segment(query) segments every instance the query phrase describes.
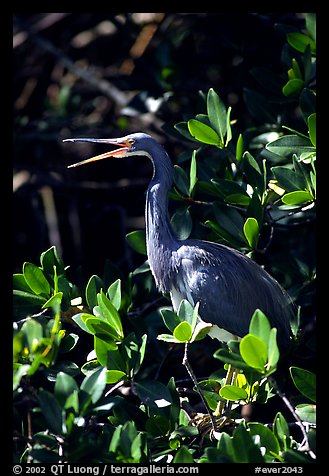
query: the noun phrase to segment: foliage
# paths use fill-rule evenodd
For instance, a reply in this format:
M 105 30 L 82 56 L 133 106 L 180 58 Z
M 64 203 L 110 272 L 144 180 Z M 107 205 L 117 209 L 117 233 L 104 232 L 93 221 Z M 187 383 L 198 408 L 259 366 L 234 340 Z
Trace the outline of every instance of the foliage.
M 148 312 L 147 304 L 155 291 L 147 261 L 128 274 L 106 263 L 103 276 L 93 275 L 83 282 L 72 278 L 72 270 L 65 266 L 54 245 L 40 255 L 40 265 L 24 262 L 21 273 L 14 274 L 14 325 L 13 340 L 14 362 L 14 462 L 50 463 L 54 462 L 177 463 L 307 463 L 315 461 L 315 373 L 299 364 L 298 352 L 306 342 L 310 353 L 312 344 L 305 330 L 313 315 L 315 270 L 312 257 L 303 253 L 304 225 L 314 222 L 316 193 L 315 16 L 307 13 L 304 33 L 282 25 L 278 27 L 284 34 L 282 53 L 283 77 L 278 78 L 265 68 L 254 68 L 250 71 L 258 86 L 244 90 L 244 101 L 254 124 L 242 130 L 233 106 L 226 106 L 219 89 L 212 87 L 200 92 L 200 109 L 167 129 L 167 133 L 187 141 L 186 149 L 178 158 L 170 201 L 172 226 L 182 240 L 192 236 L 223 243 L 247 253 L 266 267 L 288 290 L 298 309 L 297 321 L 292 324 L 292 356 L 280 355 L 275 330 L 261 311 L 255 311 L 247 334 L 241 340 L 216 345 L 212 361 L 215 370 L 200 381 L 200 387 L 210 409 L 218 419 L 218 431 L 212 432 L 207 414 L 200 416 L 195 409 L 196 391 L 185 394 L 170 368 L 170 377 L 160 377 L 157 369 L 166 361 L 168 348 L 181 349 L 186 343 L 192 349 L 209 342 L 209 326 L 198 321 L 198 304 L 195 308 L 183 300 L 176 315 L 167 305 Z M 268 409 L 274 400 L 275 415 L 265 421 L 249 421 L 241 415 L 246 405 L 260 405 Z M 128 244 L 145 259 L 145 233 L 139 230 L 127 234 Z M 301 120 L 294 125 L 285 121 L 297 107 Z M 230 418 L 223 422 L 219 410 L 224 404 L 230 408 Z M 237 369 L 231 382 L 224 379 L 224 370 Z M 162 81 L 168 86 L 171 76 L 162 72 Z

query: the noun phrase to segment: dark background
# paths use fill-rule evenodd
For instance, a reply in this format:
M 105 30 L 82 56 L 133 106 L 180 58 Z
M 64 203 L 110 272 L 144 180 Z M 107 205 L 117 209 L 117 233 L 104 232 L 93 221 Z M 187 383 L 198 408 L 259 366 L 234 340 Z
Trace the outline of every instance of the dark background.
M 243 100 L 243 89 L 255 86 L 256 80 L 250 73 L 251 68 L 265 66 L 282 76 L 280 24 L 288 24 L 301 29 L 305 23 L 302 14 L 290 13 L 110 13 L 15 13 L 14 18 L 13 80 L 14 170 L 13 227 L 13 270 L 20 273 L 23 261 L 39 262 L 40 253 L 55 244 L 65 263 L 75 269 L 79 266 L 85 276 L 102 273 L 106 258 L 126 272 L 131 271 L 145 260 L 130 248 L 125 239 L 127 232 L 144 228 L 144 204 L 146 188 L 152 173 L 151 166 L 147 158 L 114 159 L 75 169 L 67 169 L 67 165 L 107 150 L 103 145 L 61 143 L 62 139 L 72 137 L 116 137 L 139 131 L 149 133 L 163 143 L 175 163 L 179 154 L 192 146 L 176 134 L 172 125 L 205 110 L 199 93 L 213 87 L 228 106 L 232 106 L 241 131 L 258 123 L 257 118 L 250 115 Z M 298 118 L 294 116 L 294 127 L 298 127 Z

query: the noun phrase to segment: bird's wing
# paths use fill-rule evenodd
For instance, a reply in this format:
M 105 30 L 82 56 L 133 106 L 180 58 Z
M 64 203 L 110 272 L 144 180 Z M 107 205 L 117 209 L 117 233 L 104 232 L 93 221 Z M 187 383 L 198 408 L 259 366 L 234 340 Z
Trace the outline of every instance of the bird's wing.
M 289 323 L 285 309 L 288 303 L 287 296 L 277 282 L 256 263 L 242 254 L 224 246 L 196 240 L 190 240 L 188 244 L 183 245 L 175 251 L 174 262 L 176 270 L 173 286 L 178 293 L 193 304 L 200 303 L 199 311 L 202 319 L 239 336 L 243 336 L 248 333 L 250 320 L 255 309 L 259 308 L 266 314 L 273 326 L 277 327 L 282 334 L 289 335 Z

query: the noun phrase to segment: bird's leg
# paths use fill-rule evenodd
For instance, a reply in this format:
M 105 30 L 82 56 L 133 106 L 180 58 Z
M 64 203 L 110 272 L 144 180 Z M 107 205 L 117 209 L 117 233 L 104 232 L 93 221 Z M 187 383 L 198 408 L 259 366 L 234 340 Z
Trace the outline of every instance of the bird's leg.
M 186 369 L 193 383 L 196 388 L 203 403 L 210 418 L 212 424 L 213 430 L 215 433 L 217 431 L 216 426 L 216 421 L 213 415 L 199 386 L 195 375 L 189 363 L 187 353 L 188 355 L 188 342 L 185 343 L 185 348 L 184 353 L 183 362 L 182 362 Z

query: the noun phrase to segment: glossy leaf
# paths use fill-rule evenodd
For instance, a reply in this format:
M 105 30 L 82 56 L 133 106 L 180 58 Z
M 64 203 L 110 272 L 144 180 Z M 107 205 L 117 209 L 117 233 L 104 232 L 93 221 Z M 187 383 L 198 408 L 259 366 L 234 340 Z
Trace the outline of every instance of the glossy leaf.
M 102 281 L 97 275 L 93 275 L 89 280 L 86 287 L 85 294 L 87 303 L 89 308 L 91 309 L 95 306 L 97 305 L 97 295 L 100 291 L 103 286 L 103 282 Z
M 107 294 L 109 297 L 111 302 L 115 308 L 119 311 L 119 310 L 121 306 L 121 297 L 122 299 L 121 292 L 121 281 L 122 280 L 118 279 L 113 283 L 112 283 L 108 289 Z
M 254 249 L 257 247 L 258 240 L 259 234 L 259 227 L 258 223 L 256 219 L 252 217 L 248 217 L 250 218 L 247 218 L 245 223 L 243 227 L 244 234 L 251 248 Z
M 161 309 L 160 312 L 161 315 L 165 325 L 172 333 L 174 330 L 181 321 L 179 317 L 176 313 L 169 309 Z
M 91 396 L 92 403 L 96 403 L 102 395 L 105 388 L 106 382 L 106 367 L 102 367 L 97 369 L 85 377 L 79 389 L 83 390 Z
M 114 384 L 120 381 L 125 379 L 127 377 L 125 372 L 124 371 L 116 370 L 112 370 L 112 369 L 106 371 L 106 383 L 109 384 Z
M 312 424 L 316 424 L 316 406 L 313 404 L 299 404 L 295 406 L 295 411 L 302 421 L 307 422 Z
M 170 222 L 175 234 L 179 240 L 183 240 L 188 239 L 191 233 L 193 227 L 193 223 L 191 215 L 189 211 L 189 206 L 184 206 L 179 208 L 178 208 L 172 216 Z
M 182 464 L 195 463 L 195 461 L 190 451 L 187 446 L 183 445 L 178 449 L 178 450 L 173 460 L 173 464 L 174 463 Z
M 104 293 L 102 290 L 97 296 L 98 306 L 93 310 L 99 312 L 101 317 L 106 320 L 109 325 L 114 329 L 119 337 L 123 337 L 123 330 L 121 320 L 117 310 Z
M 85 323 L 87 328 L 90 332 L 106 342 L 115 346 L 115 341 L 119 338 L 118 334 L 115 330 L 110 324 L 99 318 L 95 317 L 90 317 L 92 318 L 87 319 Z
M 41 410 L 45 419 L 46 419 L 47 424 L 50 431 L 58 435 L 62 434 L 62 411 L 58 402 L 53 394 L 45 390 L 41 389 L 38 396 Z
M 248 428 L 252 436 L 258 435 L 260 439 L 260 446 L 266 448 L 266 454 L 272 455 L 275 454 L 279 454 L 280 450 L 280 446 L 278 441 L 276 437 L 273 432 L 269 428 L 264 425 L 260 423 L 250 422 L 248 424 Z
M 190 176 L 189 195 L 192 196 L 197 182 L 197 174 L 196 155 L 196 151 L 194 150 L 192 154 L 191 162 L 190 167 Z
M 244 142 L 242 134 L 240 133 L 237 141 L 236 148 L 236 160 L 239 161 L 240 161 L 243 155 L 244 151 Z
M 305 190 L 300 190 L 296 191 L 290 192 L 284 195 L 281 199 L 284 204 L 289 205 L 302 205 L 310 202 L 314 200 L 314 198 L 310 192 Z
M 230 401 L 245 400 L 249 397 L 246 391 L 242 388 L 234 385 L 230 385 L 228 384 L 229 385 L 225 385 L 219 390 L 219 395 L 223 398 Z
M 187 322 L 180 322 L 176 328 L 174 330 L 173 334 L 176 339 L 181 342 L 187 342 L 191 339 L 192 335 L 192 329 L 191 325 Z
M 267 345 L 270 337 L 271 327 L 269 322 L 265 314 L 259 309 L 255 309 L 254 313 L 250 322 L 249 329 L 249 333 L 255 336 L 260 338 Z
M 161 408 L 166 407 L 172 404 L 172 397 L 167 387 L 158 381 L 148 380 L 143 381 L 135 382 L 136 391 L 138 396 L 143 403 L 148 406 L 152 408 Z
M 94 334 L 93 333 L 87 326 L 86 323 L 87 319 L 94 318 L 95 316 L 91 314 L 85 313 L 79 313 L 73 316 L 72 315 L 72 319 L 81 329 L 90 334 Z
M 276 140 L 267 144 L 266 149 L 275 154 L 288 158 L 293 154 L 299 156 L 303 153 L 308 153 L 310 154 L 315 151 L 315 150 L 312 144 L 309 140 L 304 138 L 293 134 L 289 135 L 283 136 Z
M 240 343 L 240 352 L 243 359 L 249 366 L 254 368 L 260 371 L 264 371 L 264 368 L 267 362 L 268 357 L 268 353 L 267 346 L 260 338 L 251 334 L 247 334 L 247 335 L 243 337 Z
M 42 339 L 43 335 L 43 329 L 41 324 L 35 320 L 31 319 L 26 321 L 23 325 L 21 329 L 25 337 L 26 341 L 28 347 L 30 352 L 34 352 L 35 351 L 39 341 Z
M 189 180 L 187 175 L 183 168 L 175 164 L 174 169 L 174 183 L 179 193 L 183 195 L 184 196 L 189 196 Z
M 58 310 L 60 309 L 60 305 L 62 301 L 63 296 L 63 292 L 58 292 L 52 296 L 43 304 L 42 309 L 51 308 L 56 309 L 56 313 L 58 308 Z
M 268 370 L 272 372 L 272 371 L 276 370 L 276 366 L 279 360 L 280 356 L 280 352 L 277 343 L 277 330 L 276 328 L 272 328 L 269 336 L 268 345 L 268 365 L 269 369 Z
M 64 406 L 67 400 L 74 391 L 78 391 L 78 385 L 73 377 L 63 372 L 58 372 L 57 376 L 54 389 L 54 393 L 57 400 L 62 407 Z
M 304 176 L 297 172 L 285 166 L 277 166 L 270 168 L 273 174 L 277 180 L 279 184 L 285 191 L 290 192 L 302 189 L 304 189 L 306 185 Z
M 291 376 L 295 385 L 300 392 L 306 397 L 315 402 L 316 400 L 316 375 L 312 372 L 302 369 L 298 367 L 291 367 L 290 370 Z
M 316 52 L 316 45 L 314 40 L 310 37 L 304 34 L 297 32 L 292 32 L 287 34 L 287 40 L 290 45 L 291 46 L 298 51 L 302 53 L 306 50 L 307 46 L 310 46 L 311 50 L 311 53 L 314 55 Z
M 316 147 L 316 113 L 312 113 L 308 118 L 308 124 L 309 136 L 313 146 Z
M 147 255 L 146 246 L 146 239 L 145 230 L 138 230 L 128 233 L 126 236 L 127 241 L 130 246 L 137 252 L 141 254 L 146 256 Z
M 196 139 L 200 142 L 212 145 L 221 146 L 221 141 L 218 135 L 213 129 L 199 121 L 194 119 L 188 120 L 188 126 L 190 134 Z
M 226 108 L 224 104 L 218 95 L 211 87 L 208 92 L 207 99 L 207 111 L 210 122 L 212 127 L 216 132 L 220 138 L 221 144 L 224 144 L 224 139 L 226 134 L 227 128 L 227 117 Z
M 35 265 L 31 263 L 26 262 L 23 267 L 23 271 L 24 277 L 28 285 L 36 295 L 43 294 L 50 294 L 50 285 L 41 269 Z
M 292 78 L 294 79 L 289 79 L 287 83 L 283 86 L 282 91 L 282 92 L 285 96 L 290 97 L 298 96 L 303 88 L 305 84 L 303 80 L 296 78 Z

